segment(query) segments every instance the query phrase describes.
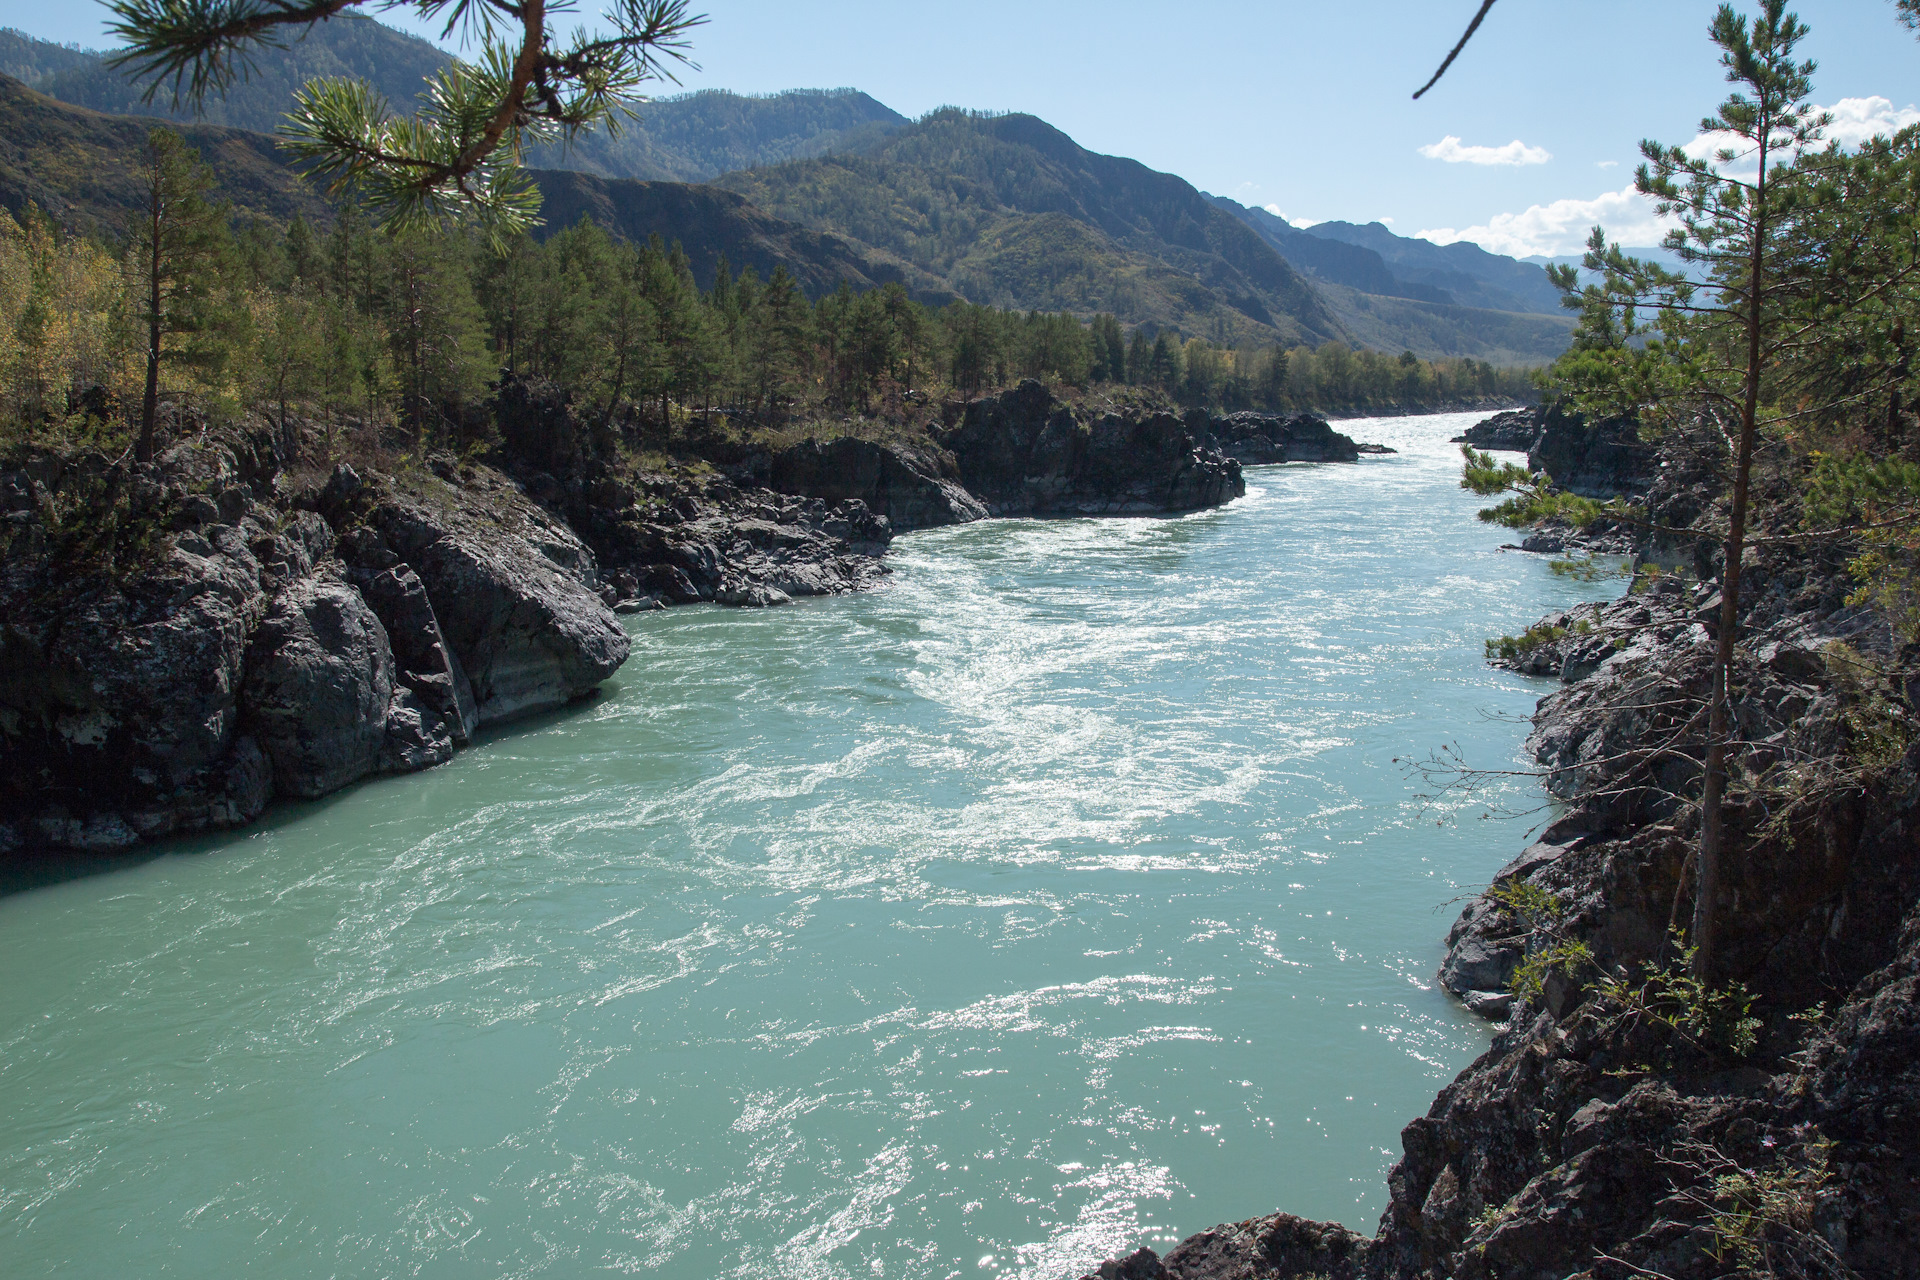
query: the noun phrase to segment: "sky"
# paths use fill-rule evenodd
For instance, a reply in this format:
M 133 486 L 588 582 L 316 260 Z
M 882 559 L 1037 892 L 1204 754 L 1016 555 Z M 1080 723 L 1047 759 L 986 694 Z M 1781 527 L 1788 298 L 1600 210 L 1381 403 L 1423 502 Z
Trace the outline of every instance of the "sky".
M 1303 225 L 1320 220 L 1383 221 L 1399 234 L 1474 241 L 1501 254 L 1575 253 L 1596 220 L 1627 245 L 1654 243 L 1660 232 L 1649 207 L 1629 190 L 1641 138 L 1686 144 L 1728 91 L 1706 32 L 1716 0 L 1501 0 L 1445 80 L 1418 102 L 1411 100 L 1478 7 L 1475 0 L 1192 0 L 1172 7 L 1135 1 L 979 0 L 943 5 L 882 0 L 695 0 L 710 21 L 694 34 L 697 69 L 682 75 L 683 87 L 765 92 L 797 87 L 861 89 L 908 117 L 945 105 L 1035 113 L 1094 151 L 1124 155 Z M 1898 23 L 1891 0 L 1798 0 L 1793 7 L 1813 30 L 1801 51 L 1818 61 L 1814 100 L 1835 109 L 1844 141 L 1920 120 L 1920 41 Z M 43 38 L 103 47 L 105 7 L 91 0 L 0 0 L 0 23 Z M 425 35 L 438 33 L 401 7 L 381 19 Z M 583 0 L 575 17 L 592 20 L 600 0 Z

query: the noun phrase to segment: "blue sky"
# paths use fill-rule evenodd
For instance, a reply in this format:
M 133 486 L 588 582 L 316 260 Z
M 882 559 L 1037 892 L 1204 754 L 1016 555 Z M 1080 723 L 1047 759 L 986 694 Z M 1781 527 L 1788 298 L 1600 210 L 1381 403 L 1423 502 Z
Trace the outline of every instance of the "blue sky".
M 1641 137 L 1684 143 L 1726 91 L 1705 33 L 1714 0 L 1502 0 L 1450 76 L 1418 103 L 1410 100 L 1477 7 L 1473 0 L 1188 0 L 1170 11 L 1164 4 L 980 0 L 954 5 L 904 4 L 894 0 L 709 0 L 686 87 L 770 91 L 793 87 L 858 87 L 909 116 L 946 104 L 1036 113 L 1095 151 L 1131 156 L 1215 192 L 1272 208 L 1295 221 L 1387 219 L 1398 233 L 1471 238 L 1501 252 L 1567 252 L 1598 218 L 1632 244 L 1655 238 L 1647 209 L 1625 195 Z M 1890 0 L 1800 0 L 1794 7 L 1814 30 L 1804 50 L 1819 61 L 1816 101 L 1844 105 L 1852 134 L 1920 118 L 1920 42 L 1897 23 Z M 103 8 L 89 0 L 0 0 L 0 23 L 46 38 L 100 46 Z M 383 20 L 420 31 L 393 10 Z

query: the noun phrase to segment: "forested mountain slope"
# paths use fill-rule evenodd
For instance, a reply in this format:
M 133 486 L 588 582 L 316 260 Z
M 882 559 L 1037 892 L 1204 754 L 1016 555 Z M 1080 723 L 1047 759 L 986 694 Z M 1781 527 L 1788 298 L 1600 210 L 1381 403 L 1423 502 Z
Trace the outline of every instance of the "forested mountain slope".
M 141 161 L 152 119 L 107 114 L 65 104 L 29 89 L 11 77 L 0 76 L 0 204 L 19 218 L 35 205 L 65 228 L 118 238 L 141 201 Z M 179 130 L 217 173 L 220 196 L 232 202 L 237 211 L 282 224 L 297 215 L 326 222 L 331 215 L 317 188 L 289 169 L 273 140 L 260 134 L 211 125 L 179 125 Z
M 783 265 L 809 297 L 832 291 L 842 279 L 859 289 L 899 280 L 925 302 L 940 303 L 953 297 L 943 282 L 846 240 L 768 216 L 734 193 L 700 185 L 609 180 L 575 172 L 538 170 L 549 232 L 576 223 L 584 215 L 637 242 L 656 234 L 685 246 L 697 280 L 708 285 L 723 253 L 737 269 L 751 264 L 764 278 Z M 67 229 L 114 238 L 123 235 L 141 203 L 140 166 L 151 119 L 108 114 L 63 104 L 0 75 L 0 204 L 19 219 L 34 205 Z M 236 214 L 283 226 L 297 214 L 316 226 L 331 222 L 332 210 L 318 186 L 295 173 L 271 137 L 214 125 L 178 125 L 179 131 L 215 170 L 219 197 L 231 202 Z
M 872 142 L 909 123 L 905 118 L 861 91 L 841 90 L 795 90 L 764 96 L 748 96 L 715 89 L 663 99 L 641 109 L 639 120 L 625 122 L 617 138 L 598 131 L 569 150 L 553 145 L 530 151 L 529 163 L 542 167 L 581 170 L 602 176 L 704 182 L 736 169 L 818 156 Z
M 92 65 L 100 59 L 98 52 L 36 39 L 10 28 L 0 28 L 0 73 L 30 84 L 35 84 L 59 72 Z
M 1111 311 L 1126 322 L 1155 322 L 1221 340 L 1276 335 L 1295 342 L 1345 338 L 1345 331 L 1310 285 L 1254 233 L 1182 180 L 1131 160 L 1093 154 L 1032 115 L 986 116 L 944 109 L 856 153 L 731 173 L 718 181 L 779 216 L 849 235 L 946 277 L 970 299 L 1001 305 Z
M 939 305 L 957 298 L 945 281 L 840 236 L 807 228 L 769 215 L 735 193 L 708 185 L 604 178 L 572 171 L 542 170 L 535 173 L 543 196 L 543 212 L 549 231 L 574 225 L 585 216 L 625 239 L 644 241 L 654 234 L 684 247 L 697 284 L 710 289 L 723 254 L 736 272 L 750 265 L 763 280 L 783 265 L 807 297 L 817 297 L 834 290 L 843 280 L 858 291 L 898 281 L 919 301 Z
M 449 57 L 430 43 L 365 18 L 344 15 L 316 25 L 306 37 L 292 41 L 285 50 L 262 49 L 245 78 L 237 80 L 223 96 L 209 94 L 199 115 L 190 108 L 174 109 L 170 93 L 163 87 L 151 102 L 143 102 L 144 86 L 108 64 L 105 55 L 95 51 L 77 52 L 11 32 L 0 33 L 7 72 L 54 99 L 103 112 L 160 116 L 181 123 L 207 123 L 271 134 L 290 105 L 295 91 L 313 76 L 350 76 L 365 79 L 397 106 L 405 108 L 421 90 L 423 78 L 447 64 Z M 36 74 L 18 74 L 13 66 Z

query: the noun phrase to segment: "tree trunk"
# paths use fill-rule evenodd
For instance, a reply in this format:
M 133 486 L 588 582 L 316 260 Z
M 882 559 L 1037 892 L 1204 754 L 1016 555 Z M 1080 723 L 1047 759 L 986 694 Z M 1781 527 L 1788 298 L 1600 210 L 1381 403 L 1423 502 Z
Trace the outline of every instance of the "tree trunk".
M 1725 832 L 1724 809 L 1730 729 L 1730 702 L 1752 463 L 1757 441 L 1757 412 L 1761 373 L 1763 268 L 1767 221 L 1766 190 L 1770 120 L 1762 116 L 1759 179 L 1754 199 L 1745 325 L 1747 345 L 1740 432 L 1736 451 L 1733 495 L 1721 577 L 1721 609 L 1710 703 L 1695 904 L 1690 939 L 1694 949 L 1693 976 L 1711 983 L 1718 960 L 1717 918 L 1724 858 Z
M 158 376 L 161 355 L 162 249 L 163 203 L 159 162 L 155 159 L 149 203 L 149 250 L 147 264 L 148 314 L 147 357 L 140 430 L 135 457 L 140 463 L 152 461 L 157 415 Z

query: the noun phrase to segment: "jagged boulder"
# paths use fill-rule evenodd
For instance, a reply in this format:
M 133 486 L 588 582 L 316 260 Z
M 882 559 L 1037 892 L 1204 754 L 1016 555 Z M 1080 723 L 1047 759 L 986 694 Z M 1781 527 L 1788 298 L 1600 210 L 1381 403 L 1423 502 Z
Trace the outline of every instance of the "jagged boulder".
M 467 744 L 480 723 L 470 684 L 457 658 L 447 645 L 423 583 L 409 565 L 396 562 L 375 572 L 362 571 L 354 576 L 362 595 L 380 620 L 390 639 L 396 670 L 396 680 L 417 698 L 423 709 L 443 724 L 443 734 L 459 746 Z
M 539 508 L 504 486 L 481 501 L 451 485 L 421 476 L 406 487 L 370 484 L 351 474 L 337 474 L 320 500 L 336 524 L 373 531 L 380 547 L 407 565 L 423 586 L 450 661 L 446 665 L 454 699 L 461 697 L 453 663 L 465 674 L 477 723 L 484 724 L 557 707 L 593 691 L 627 659 L 631 642 L 601 595 L 595 558 L 578 537 Z
M 272 763 L 276 787 L 282 794 L 304 797 L 323 796 L 374 771 L 380 766 L 394 690 L 392 658 L 387 634 L 357 591 L 347 583 L 304 579 L 278 595 L 249 642 L 243 694 L 245 717 Z
M 1145 1247 L 1124 1259 L 1109 1261 L 1082 1280 L 1287 1280 L 1317 1276 L 1327 1280 L 1356 1280 L 1365 1274 L 1371 1241 L 1339 1225 L 1303 1219 L 1290 1214 L 1278 1213 L 1213 1228 L 1188 1237 L 1162 1259 Z

